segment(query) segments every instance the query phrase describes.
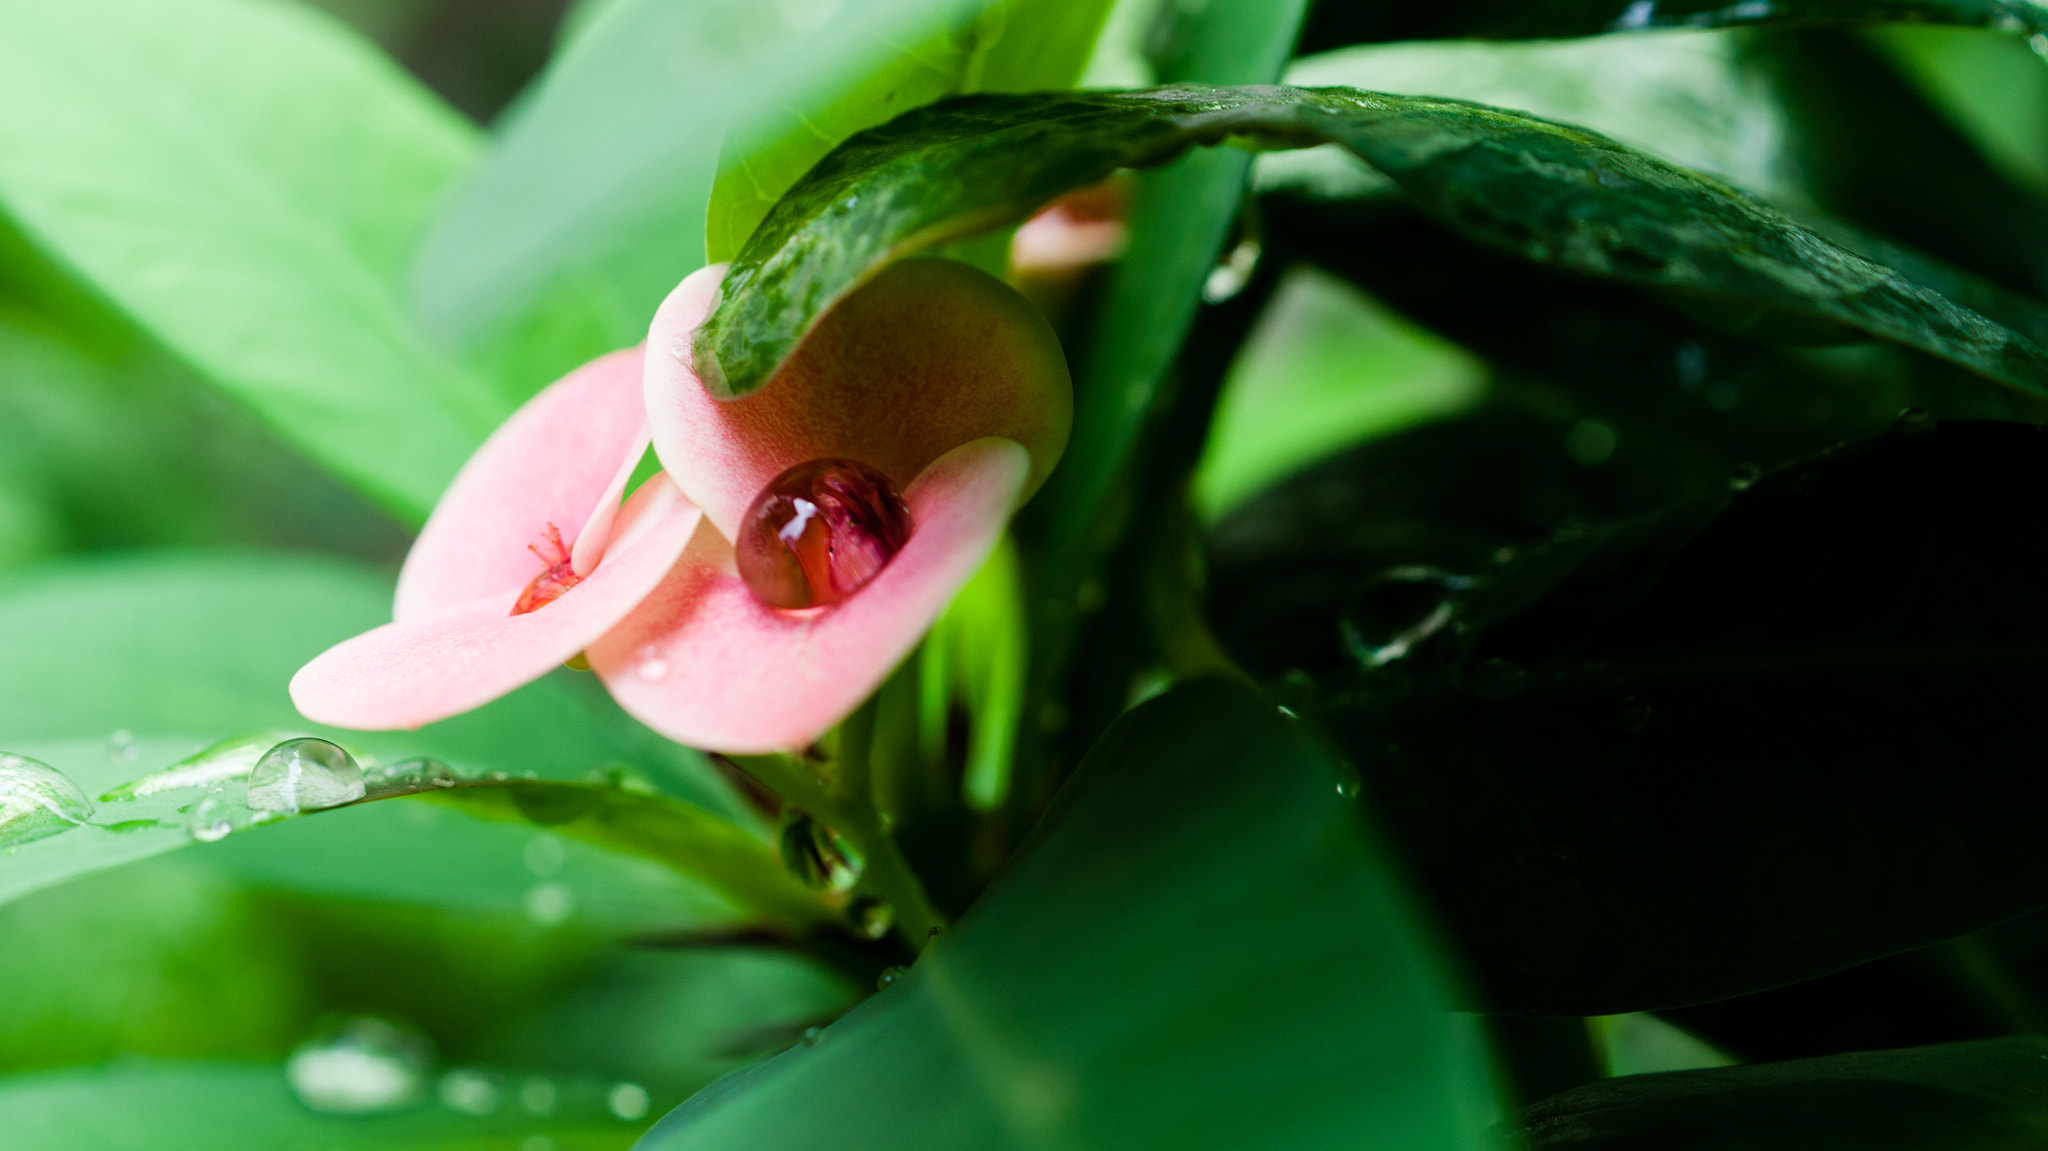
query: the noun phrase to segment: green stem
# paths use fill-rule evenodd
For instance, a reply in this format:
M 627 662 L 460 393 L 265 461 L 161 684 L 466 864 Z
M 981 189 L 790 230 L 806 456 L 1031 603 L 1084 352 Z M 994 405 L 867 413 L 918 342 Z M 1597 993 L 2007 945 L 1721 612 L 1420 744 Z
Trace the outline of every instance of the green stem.
M 844 721 L 840 730 L 837 757 L 830 781 L 822 780 L 810 764 L 782 755 L 736 758 L 735 762 L 793 806 L 811 813 L 843 837 L 864 860 L 859 887 L 892 907 L 895 928 L 914 951 L 921 951 L 935 930 L 946 925 L 945 917 L 933 906 L 921 882 L 885 826 L 872 794 L 871 753 L 876 704 L 871 698 Z

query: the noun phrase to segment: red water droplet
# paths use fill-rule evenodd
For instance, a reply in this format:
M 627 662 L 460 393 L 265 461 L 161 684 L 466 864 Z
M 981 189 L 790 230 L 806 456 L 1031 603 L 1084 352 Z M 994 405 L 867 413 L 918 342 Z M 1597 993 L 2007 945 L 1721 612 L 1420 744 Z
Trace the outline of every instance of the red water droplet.
M 528 547 L 546 565 L 522 593 L 512 610 L 513 615 L 527 614 L 552 602 L 582 580 L 574 573 L 571 563 L 571 552 L 554 524 L 548 523 L 542 543 Z
M 878 470 L 851 459 L 825 458 L 796 465 L 777 476 L 754 501 L 744 518 L 736 548 L 738 571 L 756 597 L 769 606 L 790 609 L 823 606 L 843 601 L 877 575 L 909 538 L 912 528 L 908 506 L 890 480 Z

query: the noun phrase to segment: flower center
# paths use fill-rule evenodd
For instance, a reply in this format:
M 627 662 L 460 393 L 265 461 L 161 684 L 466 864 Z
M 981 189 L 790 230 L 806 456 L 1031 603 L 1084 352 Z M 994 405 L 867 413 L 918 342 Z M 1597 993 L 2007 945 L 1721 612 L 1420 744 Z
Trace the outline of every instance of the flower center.
M 890 480 L 876 469 L 853 460 L 829 458 L 800 463 L 777 476 L 752 503 L 742 523 L 735 550 L 740 575 L 758 599 L 771 607 L 792 609 L 825 606 L 843 601 L 876 576 L 909 539 L 913 528 L 907 504 Z
M 582 580 L 574 573 L 571 563 L 571 552 L 554 524 L 548 523 L 542 543 L 529 545 L 529 549 L 546 565 L 521 594 L 512 611 L 513 615 L 526 614 L 551 603 Z

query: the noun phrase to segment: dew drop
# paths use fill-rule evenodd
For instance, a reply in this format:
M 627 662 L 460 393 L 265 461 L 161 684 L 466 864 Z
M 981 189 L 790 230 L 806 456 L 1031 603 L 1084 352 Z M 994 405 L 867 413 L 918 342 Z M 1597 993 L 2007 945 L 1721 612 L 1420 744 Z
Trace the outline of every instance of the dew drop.
M 61 833 L 87 822 L 95 807 L 71 779 L 45 763 L 19 755 L 0 753 L 0 847 L 11 848 Z
M 477 1070 L 457 1067 L 443 1075 L 438 1085 L 437 1094 L 443 1105 L 449 1109 L 460 1113 L 479 1116 L 488 1115 L 496 1109 L 500 1101 L 501 1089 L 495 1078 Z
M 891 965 L 883 969 L 878 976 L 876 986 L 878 991 L 887 989 L 898 981 L 908 972 L 908 967 L 901 965 Z
M 544 1116 L 553 1113 L 558 1100 L 558 1089 L 552 1081 L 544 1077 L 535 1076 L 527 1079 L 521 1084 L 519 1095 L 522 1106 L 531 1113 Z
M 802 1041 L 805 1046 L 815 1046 L 820 1042 L 822 1035 L 822 1029 L 816 1025 L 805 1028 L 802 1034 Z
M 864 939 L 878 940 L 887 935 L 894 922 L 894 908 L 885 901 L 871 897 L 863 897 L 853 901 L 848 910 L 848 915 L 857 934 Z
M 310 737 L 283 741 L 265 753 L 252 770 L 248 785 L 248 805 L 261 816 L 272 818 L 328 808 L 363 799 L 368 791 L 359 766 L 346 750 L 328 741 Z
M 1938 422 L 1935 416 L 1927 409 L 1922 407 L 1909 407 L 1901 412 L 1896 418 L 1893 425 L 1894 433 L 1901 438 L 1917 437 L 1937 431 Z
M 739 574 L 762 604 L 794 610 L 840 603 L 872 579 L 907 542 L 913 530 L 908 506 L 887 475 L 853 459 L 827 458 L 802 463 L 781 473 L 755 498 L 741 525 L 736 557 Z
M 133 762 L 139 753 L 132 733 L 126 729 L 117 729 L 109 736 L 109 757 L 111 761 L 119 763 Z
M 1417 645 L 1430 638 L 1449 623 L 1454 613 L 1453 593 L 1470 589 L 1472 578 L 1425 566 L 1416 565 L 1393 568 L 1372 579 L 1357 593 L 1339 626 L 1341 644 L 1349 656 L 1366 670 L 1377 669 L 1405 657 Z
M 226 799 L 219 795 L 207 795 L 193 805 L 187 817 L 186 828 L 192 839 L 204 843 L 213 843 L 225 838 L 234 831 L 233 818 L 233 809 Z
M 670 666 L 657 646 L 651 643 L 642 646 L 635 655 L 634 672 L 640 680 L 651 683 L 660 682 L 669 674 Z
M 1465 684 L 1471 694 L 1482 700 L 1503 700 L 1518 694 L 1527 686 L 1528 674 L 1519 666 L 1505 658 L 1491 657 L 1480 661 L 1466 673 Z
M 425 1038 L 376 1017 L 354 1017 L 297 1048 L 286 1063 L 286 1079 L 302 1103 L 316 1111 L 345 1114 L 364 1114 L 396 1110 L 417 1101 L 424 1091 L 424 1072 L 432 1057 L 432 1046 Z
M 607 1107 L 615 1117 L 625 1121 L 636 1121 L 645 1117 L 651 1106 L 651 1098 L 649 1092 L 639 1084 L 630 1082 L 619 1082 L 611 1088 L 606 1097 Z
M 806 812 L 792 809 L 785 817 L 779 832 L 779 847 L 785 866 L 806 885 L 822 890 L 843 891 L 850 889 L 860 878 L 864 861 L 842 837 Z

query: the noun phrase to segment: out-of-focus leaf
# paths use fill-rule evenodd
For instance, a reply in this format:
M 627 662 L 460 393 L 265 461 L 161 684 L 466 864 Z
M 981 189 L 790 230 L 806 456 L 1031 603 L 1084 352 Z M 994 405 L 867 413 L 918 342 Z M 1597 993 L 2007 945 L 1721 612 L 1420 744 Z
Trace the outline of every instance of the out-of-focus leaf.
M 1614 1078 L 1569 1091 L 1524 1110 L 1520 1119 L 1531 1151 L 1910 1151 L 1938 1147 L 1948 1151 L 2022 1151 L 2048 1140 L 2048 1040 L 2030 1036 L 1899 1050 L 1867 1052 L 1801 1061 Z
M 40 1073 L 0 1079 L 0 1121 L 9 1132 L 10 1146 L 27 1151 L 218 1151 L 222 1148 L 374 1148 L 392 1151 L 531 1151 L 539 1138 L 558 1151 L 626 1151 L 639 1131 L 639 1124 L 619 1120 L 606 1109 L 603 1084 L 579 1084 L 555 1088 L 548 1116 L 537 1115 L 521 1106 L 499 1106 L 489 1115 L 469 1115 L 427 1101 L 387 1115 L 336 1115 L 316 1113 L 294 1098 L 281 1065 L 223 1063 L 145 1062 L 105 1068 Z
M 1353 442 L 1468 408 L 1484 394 L 1485 367 L 1469 354 L 1419 329 L 1326 273 L 1302 267 L 1289 273 L 1241 352 L 1222 393 L 1192 493 L 1205 517 L 1215 518 L 1273 480 Z
M 2048 903 L 2031 813 L 2044 798 L 2030 749 L 2033 688 L 2048 660 L 2048 627 L 2031 574 L 2048 560 L 2040 533 L 2013 530 L 2048 513 L 2048 433 L 2035 426 L 1908 419 L 1893 433 L 1772 472 L 1745 490 L 1599 529 L 1580 528 L 1482 573 L 1438 613 L 1427 597 L 1363 596 L 1351 616 L 1356 673 L 1326 680 L 1319 711 L 1352 751 L 1394 832 L 1471 961 L 1483 1006 L 1546 1014 L 1602 1014 L 1694 1003 L 1777 986 L 1966 933 Z
M 1458 6 L 1372 3 L 1368 0 L 1323 0 L 1304 32 L 1304 51 L 1321 51 L 1353 43 L 1448 38 L 1558 38 L 1657 28 L 1709 28 L 1736 25 L 1862 24 L 1901 21 L 1990 27 L 2006 31 L 2048 32 L 2048 14 L 2028 0 L 1739 0 L 1733 4 L 1717 0 L 1485 0 Z
M 460 344 L 511 327 L 540 300 L 583 296 L 614 343 L 640 339 L 658 302 L 681 278 L 704 263 L 704 225 L 723 135 L 763 109 L 818 107 L 909 46 L 982 11 L 988 0 L 867 0 L 856 5 L 804 0 L 773 4 L 739 0 L 678 4 L 663 0 L 617 0 L 592 15 L 510 116 L 488 155 L 440 218 L 418 252 L 412 278 L 415 309 L 431 332 Z
M 773 211 L 729 272 L 722 302 L 695 338 L 696 363 L 710 385 L 738 396 L 759 387 L 824 309 L 888 260 L 910 250 L 1024 216 L 1057 193 L 1101 179 L 1116 168 L 1160 163 L 1197 144 L 1241 139 L 1279 148 L 1334 141 L 1357 153 L 1434 213 L 1469 235 L 1573 271 L 1671 292 L 1741 328 L 1784 322 L 1836 338 L 1863 333 L 1914 346 L 2006 383 L 2048 393 L 2048 355 L 2028 340 L 1804 229 L 1772 210 L 1721 185 L 1586 132 L 1506 111 L 1428 97 L 1384 96 L 1339 89 L 1182 87 L 1126 94 L 960 98 L 912 113 L 848 141 L 819 164 Z M 1084 459 L 1084 427 L 1078 418 L 1074 447 Z
M 2007 177 L 2038 196 L 2048 198 L 2048 74 L 2039 55 L 2021 38 L 1967 29 L 1895 25 L 1870 30 L 1870 42 Z
M 821 157 L 848 136 L 945 96 L 976 91 L 1024 91 L 1068 88 L 1076 80 L 1101 27 L 1109 0 L 1005 0 L 866 72 L 850 90 L 819 94 L 815 102 L 758 113 L 726 135 L 707 212 L 706 259 L 713 263 L 732 259 L 777 200 Z
M 1476 1039 L 1446 1013 L 1446 979 L 1340 783 L 1337 766 L 1308 734 L 1244 688 L 1213 681 L 1186 686 L 1132 712 L 1094 750 L 1004 878 L 888 988 L 803 1045 L 704 1091 L 649 1132 L 650 1151 L 729 1146 L 944 1147 L 1478 1147 L 1493 1099 Z
M 74 4 L 8 3 L 0 52 L 0 199 L 33 240 L 75 270 L 206 377 L 267 420 L 298 447 L 403 516 L 420 519 L 468 453 L 515 400 L 424 342 L 406 316 L 399 290 L 406 259 L 429 214 L 474 152 L 473 130 L 377 53 L 329 20 L 295 6 L 235 0 L 83 0 Z
M 490 813 L 513 815 L 675 866 L 778 919 L 801 923 L 819 907 L 782 870 L 764 836 L 702 758 L 655 739 L 619 712 L 592 683 L 561 672 L 468 715 L 408 733 L 347 733 L 306 723 L 294 715 L 284 688 L 295 668 L 332 643 L 376 624 L 388 614 L 388 583 L 341 564 L 306 560 L 141 558 L 50 567 L 0 586 L 0 747 L 37 757 L 70 776 L 97 803 L 89 825 L 19 846 L 0 869 L 0 884 L 11 896 L 82 873 L 185 845 L 212 783 L 227 785 L 225 818 L 240 827 L 236 776 L 120 798 L 115 789 L 214 740 L 272 730 L 325 735 L 367 756 L 371 788 L 379 788 L 377 773 L 425 756 L 447 765 L 448 783 Z

